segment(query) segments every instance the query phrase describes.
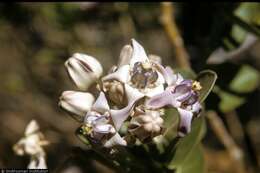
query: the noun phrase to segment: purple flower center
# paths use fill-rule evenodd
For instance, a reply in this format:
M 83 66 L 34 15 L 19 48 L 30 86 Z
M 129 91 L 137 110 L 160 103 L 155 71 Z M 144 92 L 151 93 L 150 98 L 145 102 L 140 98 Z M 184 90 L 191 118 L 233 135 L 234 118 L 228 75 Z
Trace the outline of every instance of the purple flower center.
M 131 81 L 134 87 L 141 89 L 148 87 L 152 85 L 156 82 L 158 78 L 158 73 L 151 67 L 153 66 L 148 67 L 144 67 L 146 66 L 141 62 L 136 62 L 134 65 L 131 78 Z

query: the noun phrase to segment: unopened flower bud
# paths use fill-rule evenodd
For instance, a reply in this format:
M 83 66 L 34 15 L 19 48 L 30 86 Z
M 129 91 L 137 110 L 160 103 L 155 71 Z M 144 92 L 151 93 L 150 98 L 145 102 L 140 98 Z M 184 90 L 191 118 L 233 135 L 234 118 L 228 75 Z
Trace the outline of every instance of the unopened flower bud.
M 98 60 L 97 60 L 93 57 L 88 55 L 77 53 L 76 53 L 64 63 L 67 69 L 69 75 L 78 88 L 82 90 L 86 90 L 92 84 L 102 75 L 103 69 L 101 65 Z
M 135 135 L 142 141 L 148 140 L 151 139 L 156 136 L 160 135 L 162 131 L 163 120 L 160 116 L 160 112 L 159 111 L 155 111 L 147 110 L 142 114 L 137 116 L 134 116 L 130 122 L 129 129 L 130 132 Z
M 72 113 L 72 117 L 78 121 L 81 122 L 83 121 L 88 109 L 89 111 L 95 99 L 93 95 L 89 93 L 84 92 L 68 91 L 64 91 L 61 96 L 60 99 L 59 105 L 64 109 L 70 113 Z

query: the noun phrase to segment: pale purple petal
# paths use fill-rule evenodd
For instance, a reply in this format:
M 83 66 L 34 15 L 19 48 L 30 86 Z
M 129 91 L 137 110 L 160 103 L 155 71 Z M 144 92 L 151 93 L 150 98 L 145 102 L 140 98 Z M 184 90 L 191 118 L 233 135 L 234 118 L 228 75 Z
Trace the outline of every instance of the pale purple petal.
M 107 111 L 109 111 L 109 106 L 106 98 L 104 93 L 102 92 L 100 92 L 99 96 L 94 104 L 93 103 L 92 110 L 102 113 L 103 113 Z
M 93 124 L 94 120 L 95 122 L 96 120 L 99 116 L 98 115 L 94 115 L 93 112 L 89 111 L 85 117 L 84 122 L 89 124 Z
M 130 61 L 130 66 L 133 67 L 136 62 L 143 62 L 148 60 L 148 58 L 144 49 L 135 39 L 132 39 L 133 52 L 132 57 Z
M 169 67 L 168 66 L 165 68 L 160 64 L 159 63 L 155 63 L 158 68 L 158 69 L 162 74 L 165 80 L 168 85 L 169 86 L 173 84 L 177 81 L 177 75 L 174 74 L 173 70 Z
M 120 145 L 122 146 L 126 146 L 127 144 L 127 143 L 117 132 L 114 136 L 107 141 L 106 142 L 104 145 L 104 147 L 109 148 L 113 147 L 114 146 Z
M 175 87 L 173 92 L 175 93 L 184 94 L 191 91 L 191 87 L 188 85 L 184 83 L 183 85 L 182 83 L 180 84 Z
M 94 126 L 94 130 L 95 132 L 104 134 L 111 133 L 115 133 L 115 130 L 113 126 L 109 124 L 103 124 L 101 125 L 96 125 Z
M 182 137 L 189 133 L 191 130 L 191 123 L 193 115 L 194 114 L 190 111 L 185 110 L 180 108 L 178 108 L 178 111 L 180 115 L 180 122 L 178 135 Z
M 147 91 L 145 95 L 149 97 L 152 97 L 157 95 L 163 92 L 164 92 L 164 88 L 163 84 L 161 84 L 153 88 L 147 88 L 148 91 Z
M 135 102 L 145 96 L 145 95 L 138 90 L 139 89 L 134 88 L 127 84 L 123 85 L 125 86 L 125 90 L 128 102 L 128 104 L 131 103 Z
M 167 81 L 168 85 L 170 85 L 174 84 L 177 80 L 177 75 L 175 75 L 171 67 L 167 66 L 165 69 Z
M 112 80 L 114 79 L 119 81 L 123 83 L 126 83 L 130 75 L 129 72 L 129 65 L 124 65 L 120 67 L 119 66 L 118 70 L 103 77 L 102 80 L 104 81 L 108 80 Z
M 193 92 L 187 92 L 181 95 L 176 98 L 179 102 L 183 102 L 186 101 L 191 97 L 192 93 Z M 178 92 L 178 94 L 179 94 L 179 93 Z M 176 93 L 176 95 L 177 95 L 177 94 Z
M 185 102 L 186 105 L 192 105 L 198 101 L 198 94 L 194 92 L 193 93 L 192 91 L 190 96 Z
M 131 111 L 134 104 L 134 102 L 130 103 L 125 107 L 123 109 L 117 110 L 110 110 L 112 120 L 117 131 L 118 130 L 121 128 L 121 127 L 123 123 L 128 117 Z
M 179 84 L 184 80 L 181 74 L 178 73 L 177 76 L 177 80 L 175 84 L 178 85 Z
M 192 112 L 196 113 L 194 114 L 199 114 L 201 111 L 202 107 L 200 103 L 199 102 L 198 100 L 197 102 L 192 105 Z
M 146 102 L 146 106 L 149 106 L 147 107 L 155 109 L 160 108 L 168 105 L 172 105 L 172 104 L 174 100 L 172 92 L 168 89 L 165 90 L 165 91 L 160 94 L 157 95 L 152 97 Z

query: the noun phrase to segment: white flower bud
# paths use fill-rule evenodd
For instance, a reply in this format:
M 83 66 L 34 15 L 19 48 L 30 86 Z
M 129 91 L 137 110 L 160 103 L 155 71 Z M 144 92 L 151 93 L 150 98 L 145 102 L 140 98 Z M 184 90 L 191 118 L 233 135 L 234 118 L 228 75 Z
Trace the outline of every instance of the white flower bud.
M 82 122 L 88 110 L 90 110 L 90 109 L 93 104 L 95 99 L 93 95 L 89 93 L 84 92 L 70 91 L 65 91 L 61 94 L 63 95 L 60 97 L 59 105 L 64 109 L 70 113 L 72 113 L 72 117 L 78 121 Z
M 129 131 L 137 137 L 142 141 L 149 140 L 156 136 L 160 135 L 162 131 L 163 121 L 163 120 L 160 116 L 160 112 L 158 111 L 144 110 L 146 111 L 136 116 L 134 116 L 130 122 L 129 129 Z
M 64 63 L 67 69 L 69 75 L 79 89 L 84 90 L 88 89 L 88 87 L 96 81 L 102 75 L 103 69 L 101 65 L 98 60 L 97 60 L 93 57 L 88 55 L 77 53 L 76 53 Z

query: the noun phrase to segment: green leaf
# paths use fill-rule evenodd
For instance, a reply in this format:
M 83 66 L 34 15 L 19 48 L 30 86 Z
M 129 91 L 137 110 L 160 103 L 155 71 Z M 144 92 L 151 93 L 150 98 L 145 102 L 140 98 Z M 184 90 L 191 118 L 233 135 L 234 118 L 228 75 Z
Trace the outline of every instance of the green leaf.
M 240 26 L 236 24 L 235 24 L 232 26 L 231 35 L 238 43 L 242 44 L 246 37 L 248 32 L 245 30 Z
M 243 65 L 238 72 L 234 78 L 231 82 L 229 86 L 231 90 L 232 90 L 239 93 L 246 93 L 251 92 L 256 89 L 259 85 L 259 81 L 260 77 L 259 72 L 253 68 L 247 65 Z
M 196 145 L 190 154 L 187 158 L 183 163 L 182 165 L 177 167 L 176 172 L 177 173 L 204 173 L 205 171 L 205 162 L 202 147 L 199 143 L 198 145 Z
M 203 116 L 198 117 L 200 118 L 195 119 L 193 123 L 192 124 L 192 129 L 190 133 L 186 136 L 180 139 L 176 145 L 175 149 L 174 147 L 174 152 L 169 152 L 171 159 L 168 165 L 168 168 L 171 169 L 175 169 L 183 165 L 190 156 L 196 147 L 202 139 L 206 131 L 206 127 L 205 120 Z
M 223 112 L 229 112 L 237 108 L 242 105 L 245 101 L 246 100 L 242 97 L 237 96 L 227 92 L 223 91 L 218 91 L 218 94 L 221 99 L 219 106 L 219 109 Z
M 252 3 L 246 2 L 248 3 L 241 3 L 241 5 L 235 10 L 235 14 L 236 16 L 241 18 L 243 20 L 249 23 L 253 23 L 259 25 L 260 25 L 260 4 L 258 3 Z
M 197 76 L 196 80 L 199 81 L 202 87 L 202 88 L 199 92 L 199 101 L 202 102 L 205 100 L 213 88 L 215 84 L 217 78 L 217 74 L 213 71 L 209 70 L 205 70 L 201 72 L 197 75 Z

